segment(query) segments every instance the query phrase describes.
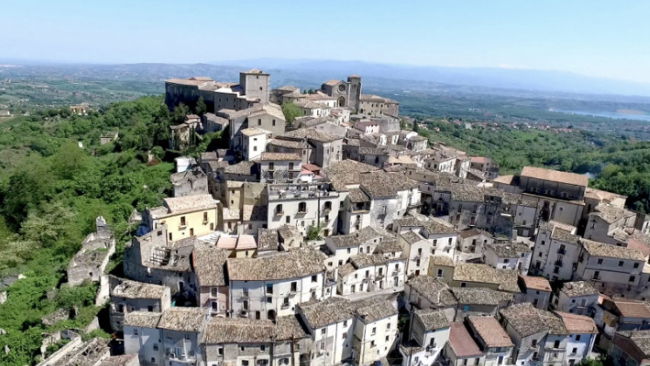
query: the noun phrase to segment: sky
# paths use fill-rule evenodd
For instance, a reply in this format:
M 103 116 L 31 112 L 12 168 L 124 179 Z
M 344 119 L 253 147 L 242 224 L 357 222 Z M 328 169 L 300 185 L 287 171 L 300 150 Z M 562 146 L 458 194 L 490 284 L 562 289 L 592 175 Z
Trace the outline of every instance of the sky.
M 499 0 L 401 1 L 365 0 L 298 1 L 188 0 L 184 1 L 150 0 L 78 0 L 4 0 L 0 6 L 0 60 L 18 60 L 99 63 L 132 63 L 151 62 L 174 63 L 216 62 L 262 58 L 350 60 L 397 64 L 437 66 L 517 68 L 568 71 L 590 76 L 650 83 L 650 1 L 550 0 Z

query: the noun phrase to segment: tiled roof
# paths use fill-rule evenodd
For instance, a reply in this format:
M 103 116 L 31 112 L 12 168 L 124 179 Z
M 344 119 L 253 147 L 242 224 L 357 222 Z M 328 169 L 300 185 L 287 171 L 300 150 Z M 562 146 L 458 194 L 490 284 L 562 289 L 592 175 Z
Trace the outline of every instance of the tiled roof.
M 427 240 L 417 233 L 413 231 L 410 230 L 403 233 L 399 234 L 402 240 L 408 244 L 413 244 L 424 240 Z
M 453 280 L 460 282 L 470 282 L 492 284 L 497 284 L 499 290 L 510 292 L 519 292 L 519 288 L 517 282 L 517 271 L 513 270 L 500 269 L 496 269 L 485 264 L 469 263 L 459 263 L 454 267 Z
M 426 331 L 435 330 L 449 327 L 451 323 L 443 310 L 425 310 L 415 309 L 414 316 L 420 320 L 424 326 Z
M 611 302 L 616 308 L 622 317 L 650 319 L 650 308 L 647 302 L 637 300 L 617 298 L 618 299 L 612 299 Z
M 514 294 L 495 290 L 489 288 L 473 287 L 451 287 L 450 289 L 460 305 L 482 305 L 497 306 L 513 300 L 513 295 Z
M 127 312 L 125 316 L 124 325 L 129 326 L 148 328 L 156 328 L 159 322 L 161 317 L 161 313 L 150 312 L 136 311 L 131 312 Z
M 252 173 L 252 168 L 254 167 L 255 163 L 251 161 L 242 161 L 236 164 L 230 165 L 229 165 L 224 168 L 224 173 L 231 174 L 247 175 L 251 175 Z
M 173 307 L 164 311 L 161 316 L 157 327 L 163 329 L 173 330 L 177 331 L 196 332 L 200 330 L 203 323 L 206 318 L 205 309 L 197 308 Z
M 561 318 L 565 326 L 569 333 L 574 334 L 595 334 L 599 332 L 594 321 L 592 318 L 587 316 L 569 313 L 556 311 L 555 313 Z
M 500 310 L 500 314 L 506 321 L 520 336 L 525 337 L 536 333 L 545 332 L 553 334 L 568 334 L 561 319 L 552 313 L 547 311 L 535 308 L 531 303 L 520 303 Z
M 484 354 L 480 349 L 467 330 L 464 324 L 460 322 L 453 322 L 451 326 L 449 337 L 449 345 L 456 357 L 461 358 L 478 357 Z
M 356 307 L 355 314 L 363 321 L 367 323 L 372 322 L 392 316 L 398 313 L 397 309 L 394 305 L 394 301 L 388 300 L 378 300 L 374 301 L 365 301 L 364 303 L 360 303 L 361 306 Z
M 615 342 L 617 337 L 623 337 L 629 339 L 638 349 L 642 354 L 641 356 L 645 358 L 650 358 L 650 330 L 639 330 L 635 331 L 625 331 L 617 332 L 615 336 Z
M 522 169 L 521 174 L 522 177 L 526 177 L 562 183 L 586 187 L 588 184 L 588 177 L 585 175 L 566 172 L 530 166 L 527 166 Z
M 361 180 L 360 175 L 363 173 L 379 170 L 377 167 L 356 161 L 347 159 L 341 161 L 333 163 L 327 168 L 325 170 L 326 175 L 331 181 L 335 189 L 339 191 L 346 191 L 348 185 L 358 185 Z
M 199 195 L 195 195 L 179 197 L 169 197 L 164 199 L 165 206 L 174 214 L 178 213 L 198 211 L 203 209 L 216 208 L 218 203 L 210 194 L 201 194 Z
M 323 262 L 324 258 L 324 254 L 312 249 L 298 249 L 267 257 L 247 258 L 229 258 L 227 261 L 227 266 L 229 277 L 231 281 L 259 281 L 289 279 L 303 277 L 320 273 L 326 271 Z
M 209 344 L 224 344 L 257 343 L 272 343 L 275 329 L 275 324 L 269 320 L 255 320 L 244 318 L 234 318 L 212 317 L 207 323 L 203 332 L 202 339 L 202 343 Z
M 540 291 L 550 292 L 552 289 L 549 282 L 546 278 L 542 277 L 534 276 L 528 276 L 520 275 L 519 277 L 521 278 L 524 284 L 527 289 L 539 290 Z
M 491 316 L 470 316 L 468 319 L 469 323 L 486 346 L 490 348 L 495 347 L 513 347 L 514 345 L 507 333 L 495 318 Z
M 417 187 L 417 182 L 416 182 L 400 173 L 391 173 L 379 171 L 361 174 L 360 176 L 361 188 L 372 198 L 378 198 L 391 197 L 395 196 L 397 192 L 412 189 Z
M 502 258 L 518 258 L 522 256 L 522 254 L 530 253 L 532 250 L 526 244 L 519 242 L 505 242 L 507 243 L 499 242 L 494 243 L 486 245 L 486 249 L 493 251 L 497 257 Z
M 457 300 L 447 286 L 439 280 L 429 276 L 417 276 L 407 282 L 408 285 L 421 296 L 427 299 L 435 308 L 454 307 L 457 305 Z
M 253 127 L 249 127 L 241 130 L 241 133 L 246 136 L 251 136 L 264 135 L 270 133 L 266 130 L 262 129 Z
M 645 261 L 645 255 L 639 250 L 628 248 L 615 245 L 602 243 L 584 239 L 579 240 L 581 241 L 583 247 L 591 256 L 624 259 L 629 259 L 639 261 Z
M 595 211 L 589 214 L 594 216 L 599 217 L 606 222 L 610 224 L 625 218 L 634 217 L 636 214 L 623 208 L 618 207 L 608 204 L 600 204 L 595 207 Z
M 168 290 L 166 286 L 144 283 L 115 277 L 112 277 L 112 282 L 115 281 L 116 285 L 110 289 L 110 295 L 112 296 L 131 299 L 161 299 Z
M 599 293 L 591 283 L 584 281 L 575 281 L 573 282 L 568 282 L 564 283 L 563 288 L 562 286 L 561 292 L 565 293 L 567 296 L 572 297 L 584 296 L 593 295 L 598 295 Z
M 225 265 L 228 255 L 227 251 L 208 245 L 197 245 L 192 252 L 192 261 L 194 270 L 199 286 L 223 286 L 227 285 L 225 278 Z
M 298 305 L 312 329 L 316 329 L 320 328 L 349 319 L 353 319 L 351 304 L 349 300 L 339 297 L 333 297 L 322 301 L 318 301 L 309 304 L 305 303 Z
M 260 156 L 260 161 L 300 161 L 301 157 L 298 154 L 294 153 L 269 152 L 262 152 Z
M 360 230 L 351 234 L 343 235 L 339 235 L 331 236 L 326 238 L 326 242 L 331 243 L 337 248 L 345 248 L 358 246 L 365 243 L 375 239 L 382 239 L 384 236 L 386 234 L 373 227 L 368 226 Z

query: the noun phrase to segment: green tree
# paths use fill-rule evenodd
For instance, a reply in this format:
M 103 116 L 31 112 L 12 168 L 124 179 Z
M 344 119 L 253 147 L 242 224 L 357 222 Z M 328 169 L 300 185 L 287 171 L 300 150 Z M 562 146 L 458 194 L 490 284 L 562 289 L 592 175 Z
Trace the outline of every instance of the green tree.
M 286 120 L 288 126 L 291 126 L 297 117 L 303 116 L 303 111 L 298 106 L 293 103 L 283 103 L 282 106 L 282 110 Z
M 321 234 L 320 236 L 321 230 L 322 229 L 318 226 L 313 225 L 308 227 L 307 232 L 307 240 L 318 240 L 322 239 Z
M 200 97 L 196 104 L 195 109 L 195 113 L 201 116 L 207 112 L 207 106 L 205 102 L 203 97 Z

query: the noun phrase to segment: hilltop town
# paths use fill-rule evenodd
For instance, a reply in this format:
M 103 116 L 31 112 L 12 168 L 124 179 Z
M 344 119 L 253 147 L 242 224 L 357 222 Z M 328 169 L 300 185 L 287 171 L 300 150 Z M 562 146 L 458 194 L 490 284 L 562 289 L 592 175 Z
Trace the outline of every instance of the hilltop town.
M 627 209 L 625 196 L 590 187 L 588 176 L 529 166 L 514 175 L 500 175 L 498 164 L 487 156 L 473 156 L 450 146 L 433 143 L 409 128 L 410 119 L 400 115 L 399 103 L 389 98 L 364 93 L 361 75 L 323 82 L 319 90 L 305 91 L 291 85 L 270 89 L 270 74 L 254 69 L 240 73 L 238 82 L 223 82 L 204 77 L 166 80 L 165 104 L 172 111 L 184 106 L 197 113 L 186 114 L 184 122 L 170 127 L 170 146 L 180 152 L 199 143 L 206 134 L 221 133 L 229 147 L 176 158 L 176 170 L 170 177 L 174 195 L 132 216 L 138 232 L 125 249 L 120 274 L 108 270 L 109 260 L 116 250 L 116 238 L 110 224 L 102 216 L 67 268 L 68 285 L 98 282 L 97 304 L 108 304 L 110 326 L 116 337 L 111 348 L 107 340 L 62 333 L 73 340 L 40 364 L 45 365 L 201 365 L 205 366 L 364 365 L 576 365 L 605 353 L 618 365 L 650 363 L 650 216 Z M 109 142 L 119 138 L 118 133 L 100 137 Z

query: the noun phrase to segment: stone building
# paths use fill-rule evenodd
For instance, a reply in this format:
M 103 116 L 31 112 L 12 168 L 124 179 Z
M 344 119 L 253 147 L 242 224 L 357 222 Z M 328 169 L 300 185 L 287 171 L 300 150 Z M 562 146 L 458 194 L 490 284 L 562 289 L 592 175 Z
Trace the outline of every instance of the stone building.
M 82 284 L 84 281 L 99 282 L 104 274 L 105 269 L 111 256 L 115 251 L 116 242 L 112 232 L 108 226 L 104 218 L 100 216 L 96 220 L 96 232 L 89 234 L 82 243 L 82 247 L 74 256 L 70 262 L 67 269 L 67 280 L 70 285 L 74 286 Z
M 336 232 L 340 200 L 338 192 L 334 191 L 329 183 L 298 183 L 294 184 L 267 184 L 266 196 L 268 201 L 267 212 L 267 224 L 269 229 L 274 229 L 288 224 L 296 227 L 306 237 L 309 227 L 318 228 L 322 235 L 326 237 Z
M 324 255 L 312 249 L 299 249 L 287 252 L 283 252 L 273 256 L 267 256 L 255 258 L 228 258 L 227 267 L 229 282 L 229 294 L 228 299 L 231 316 L 238 317 L 247 317 L 253 319 L 268 319 L 272 320 L 278 317 L 294 314 L 296 305 L 302 303 L 327 297 L 332 295 L 324 292 L 325 276 Z
M 202 365 L 204 360 L 200 342 L 200 334 L 205 326 L 206 315 L 202 308 L 172 307 L 161 313 L 137 312 L 132 312 L 126 315 L 124 326 L 124 348 L 126 354 L 138 354 L 141 365 L 152 366 L 183 365 Z
M 302 166 L 301 156 L 293 153 L 265 152 L 260 155 L 258 163 L 260 171 L 260 182 L 265 183 L 295 183 L 299 177 Z
M 197 240 L 193 237 L 172 241 L 168 240 L 167 227 L 163 225 L 154 230 L 141 236 L 135 237 L 125 251 L 124 264 L 124 272 L 127 277 L 136 281 L 169 286 L 173 295 L 181 295 L 188 300 L 196 298 L 197 287 L 195 281 L 195 277 L 191 267 L 191 255 Z
M 181 103 L 194 108 L 201 97 L 203 99 L 209 112 L 214 112 L 224 109 L 242 110 L 257 104 L 268 103 L 270 91 L 269 86 L 270 75 L 256 69 L 240 72 L 239 83 L 215 81 L 207 77 L 194 77 L 186 79 L 173 78 L 165 81 L 165 102 L 170 109 Z
M 342 107 L 346 107 L 350 109 L 356 114 L 359 110 L 360 106 L 361 88 L 361 77 L 357 75 L 348 76 L 347 81 L 339 80 L 329 80 L 321 85 L 321 91 L 327 95 L 336 98 L 337 106 Z
M 594 316 L 595 315 L 600 295 L 599 291 L 589 282 L 583 281 L 565 282 L 554 296 L 552 303 L 552 308 L 564 312 L 582 315 Z
M 219 220 L 218 207 L 219 202 L 213 199 L 211 195 L 206 194 L 188 196 L 165 198 L 162 206 L 157 207 L 146 210 L 143 214 L 143 222 L 149 230 L 157 231 L 161 225 L 165 225 L 169 241 L 179 240 L 192 237 L 205 235 L 215 231 Z
M 110 292 L 110 303 L 109 312 L 111 327 L 117 331 L 121 331 L 124 323 L 125 314 L 136 311 L 141 312 L 155 312 L 159 313 L 164 311 L 171 307 L 171 293 L 169 288 L 165 286 L 149 284 L 120 278 L 113 276 L 109 276 Z
M 410 311 L 409 332 L 406 342 L 400 344 L 400 352 L 403 358 L 402 362 L 402 366 L 414 366 L 420 364 L 431 365 L 438 361 L 441 356 L 442 351 L 448 342 L 451 322 L 443 311 L 437 310 L 414 310 Z
M 173 196 L 177 197 L 207 194 L 209 193 L 208 186 L 208 178 L 201 168 L 197 166 L 181 172 L 172 174 L 170 179 L 173 187 Z
M 192 266 L 196 279 L 197 292 L 196 293 L 198 306 L 206 309 L 210 315 L 226 315 L 228 310 L 228 284 L 226 274 L 226 262 L 228 255 L 227 251 L 215 247 L 211 245 L 196 245 L 192 252 Z

